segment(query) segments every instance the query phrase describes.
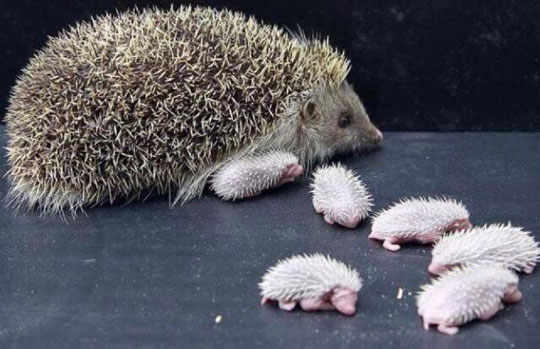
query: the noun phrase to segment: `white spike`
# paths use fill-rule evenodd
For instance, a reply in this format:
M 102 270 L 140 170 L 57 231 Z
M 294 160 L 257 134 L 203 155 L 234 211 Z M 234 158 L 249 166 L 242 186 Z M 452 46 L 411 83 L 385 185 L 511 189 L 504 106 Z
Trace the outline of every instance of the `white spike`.
M 446 235 L 437 242 L 432 251 L 432 262 L 430 266 L 430 272 L 437 274 L 449 267 L 457 265 L 467 266 L 478 263 L 487 263 L 513 269 L 517 271 L 532 272 L 540 256 L 540 249 L 537 243 L 528 231 L 523 231 L 522 227 L 515 227 L 508 223 L 507 225 L 499 224 L 484 225 L 483 227 L 476 227 L 469 230 L 457 232 L 453 234 Z

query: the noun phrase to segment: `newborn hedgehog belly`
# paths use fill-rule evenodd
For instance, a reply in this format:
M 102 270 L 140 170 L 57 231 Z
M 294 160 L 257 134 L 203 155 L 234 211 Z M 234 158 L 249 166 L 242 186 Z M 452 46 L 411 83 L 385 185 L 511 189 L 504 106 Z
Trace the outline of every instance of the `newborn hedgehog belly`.
M 257 57 L 268 54 L 252 42 L 251 61 L 242 60 L 241 50 L 225 52 L 226 45 L 241 45 L 243 34 L 224 25 L 218 31 L 235 32 L 219 44 L 219 32 L 205 37 L 206 41 L 194 44 L 193 31 L 204 37 L 203 12 L 193 12 L 189 18 L 181 18 L 175 31 L 166 26 L 163 12 L 147 12 L 144 16 L 131 12 L 116 18 L 102 18 L 94 24 L 85 24 L 51 41 L 31 62 L 15 88 L 8 116 L 10 138 L 9 145 L 10 177 L 16 187 L 48 193 L 69 193 L 80 196 L 83 203 L 95 202 L 108 198 L 135 196 L 148 189 L 164 192 L 226 157 L 239 151 L 258 137 L 272 129 L 279 107 L 275 98 L 271 99 L 269 93 L 277 82 L 270 77 L 274 72 L 257 64 Z M 262 82 L 255 84 L 253 75 L 260 76 Z

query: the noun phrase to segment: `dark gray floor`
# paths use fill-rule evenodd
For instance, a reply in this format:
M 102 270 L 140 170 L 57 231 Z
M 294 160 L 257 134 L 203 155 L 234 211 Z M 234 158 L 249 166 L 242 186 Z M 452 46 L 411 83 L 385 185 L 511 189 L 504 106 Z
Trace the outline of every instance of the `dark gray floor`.
M 252 200 L 235 203 L 220 202 L 210 194 L 185 206 L 169 209 L 167 197 L 154 198 L 144 203 L 93 209 L 67 225 L 56 218 L 40 218 L 32 213 L 13 215 L 10 209 L 0 209 L 0 343 L 2 347 L 109 347 L 113 346 L 200 347 L 324 347 L 385 347 L 402 348 L 489 347 L 538 348 L 540 344 L 540 271 L 520 278 L 525 300 L 515 306 L 509 306 L 488 322 L 476 322 L 463 327 L 455 338 L 423 330 L 416 312 L 414 296 L 420 285 L 429 281 L 426 269 L 430 259 L 429 246 L 407 246 L 397 253 L 386 252 L 379 244 L 367 239 L 369 226 L 367 222 L 354 231 L 328 226 L 313 210 L 305 179 Z M 511 222 L 529 229 L 540 241 L 540 134 L 395 134 L 386 134 L 386 141 L 382 150 L 360 157 L 354 156 L 341 159 L 361 174 L 374 195 L 377 210 L 406 195 L 448 195 L 464 201 L 470 210 L 473 223 Z M 292 254 L 317 251 L 329 254 L 357 268 L 366 283 L 360 294 L 357 316 L 349 318 L 334 312 L 305 313 L 300 311 L 286 313 L 273 306 L 260 306 L 257 283 L 267 267 Z M 7 184 L 4 178 L 0 183 L 0 195 L 5 196 Z M 399 286 L 405 290 L 403 300 L 395 299 Z M 216 315 L 222 315 L 222 323 L 215 324 Z

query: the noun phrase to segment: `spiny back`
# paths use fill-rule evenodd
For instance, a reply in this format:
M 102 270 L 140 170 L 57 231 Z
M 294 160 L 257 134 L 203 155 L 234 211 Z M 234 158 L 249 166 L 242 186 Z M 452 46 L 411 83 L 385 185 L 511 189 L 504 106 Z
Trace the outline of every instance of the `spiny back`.
M 175 188 L 194 184 L 193 174 L 202 174 L 212 165 L 250 145 L 255 139 L 272 131 L 291 104 L 317 85 L 337 86 L 343 82 L 349 70 L 349 62 L 326 42 L 297 40 L 276 27 L 261 24 L 238 13 L 195 7 L 181 7 L 176 10 L 134 10 L 115 16 L 107 15 L 76 26 L 49 40 L 46 46 L 33 57 L 14 87 L 6 119 L 8 123 L 10 175 L 13 199 L 19 204 L 40 205 L 47 211 L 66 205 L 75 206 L 123 197 L 133 198 L 150 189 L 163 193 Z M 188 199 L 199 193 L 200 186 L 183 190 L 181 199 Z
M 362 286 L 362 281 L 359 276 L 357 271 L 341 262 L 322 254 L 316 253 L 311 255 L 296 255 L 284 260 L 279 261 L 276 265 L 268 269 L 262 280 L 259 284 L 262 296 L 275 300 L 292 300 L 296 301 L 308 298 L 321 298 L 335 287 L 339 286 L 346 287 L 356 292 L 360 290 Z
M 517 285 L 519 281 L 517 275 L 509 270 L 499 266 L 481 265 L 477 265 L 469 267 L 454 269 L 433 280 L 431 284 L 422 286 L 421 291 L 418 296 L 417 303 L 419 310 L 423 313 L 428 309 L 451 323 L 460 324 L 468 322 L 494 306 L 501 300 L 507 287 L 512 284 Z
M 515 227 L 508 223 L 507 225 L 501 224 L 494 224 L 477 227 L 468 230 L 446 235 L 436 243 L 432 251 L 433 260 L 441 265 L 461 265 L 466 266 L 481 263 L 486 264 L 499 265 L 519 271 L 525 268 L 534 266 L 540 257 L 540 249 L 532 234 L 520 227 Z

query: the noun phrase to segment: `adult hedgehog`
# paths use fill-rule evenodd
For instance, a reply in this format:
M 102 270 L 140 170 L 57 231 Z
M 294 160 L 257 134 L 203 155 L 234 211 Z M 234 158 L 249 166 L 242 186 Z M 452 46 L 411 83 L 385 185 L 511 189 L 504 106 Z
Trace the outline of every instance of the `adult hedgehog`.
M 383 135 L 371 124 L 360 100 L 345 80 L 351 65 L 344 55 L 331 47 L 328 42 L 291 36 L 277 27 L 262 24 L 239 13 L 199 7 L 181 7 L 167 11 L 158 9 L 134 10 L 114 16 L 108 15 L 78 24 L 50 40 L 30 61 L 12 91 L 7 116 L 9 141 L 8 148 L 10 190 L 9 201 L 17 206 L 39 207 L 46 213 L 63 212 L 118 199 L 131 200 L 153 192 L 162 193 L 177 191 L 176 201 L 183 202 L 200 195 L 210 176 L 244 176 L 235 180 L 239 194 L 227 193 L 229 199 L 257 194 L 261 190 L 293 180 L 310 161 L 323 159 L 337 152 L 350 151 L 379 143 Z M 260 156 L 265 156 L 252 171 L 245 171 L 245 167 Z M 233 167 L 241 160 L 244 171 L 227 171 L 228 165 Z M 259 166 L 264 159 L 275 162 Z M 275 164 L 277 171 L 266 171 Z M 271 150 L 281 151 L 269 156 Z

